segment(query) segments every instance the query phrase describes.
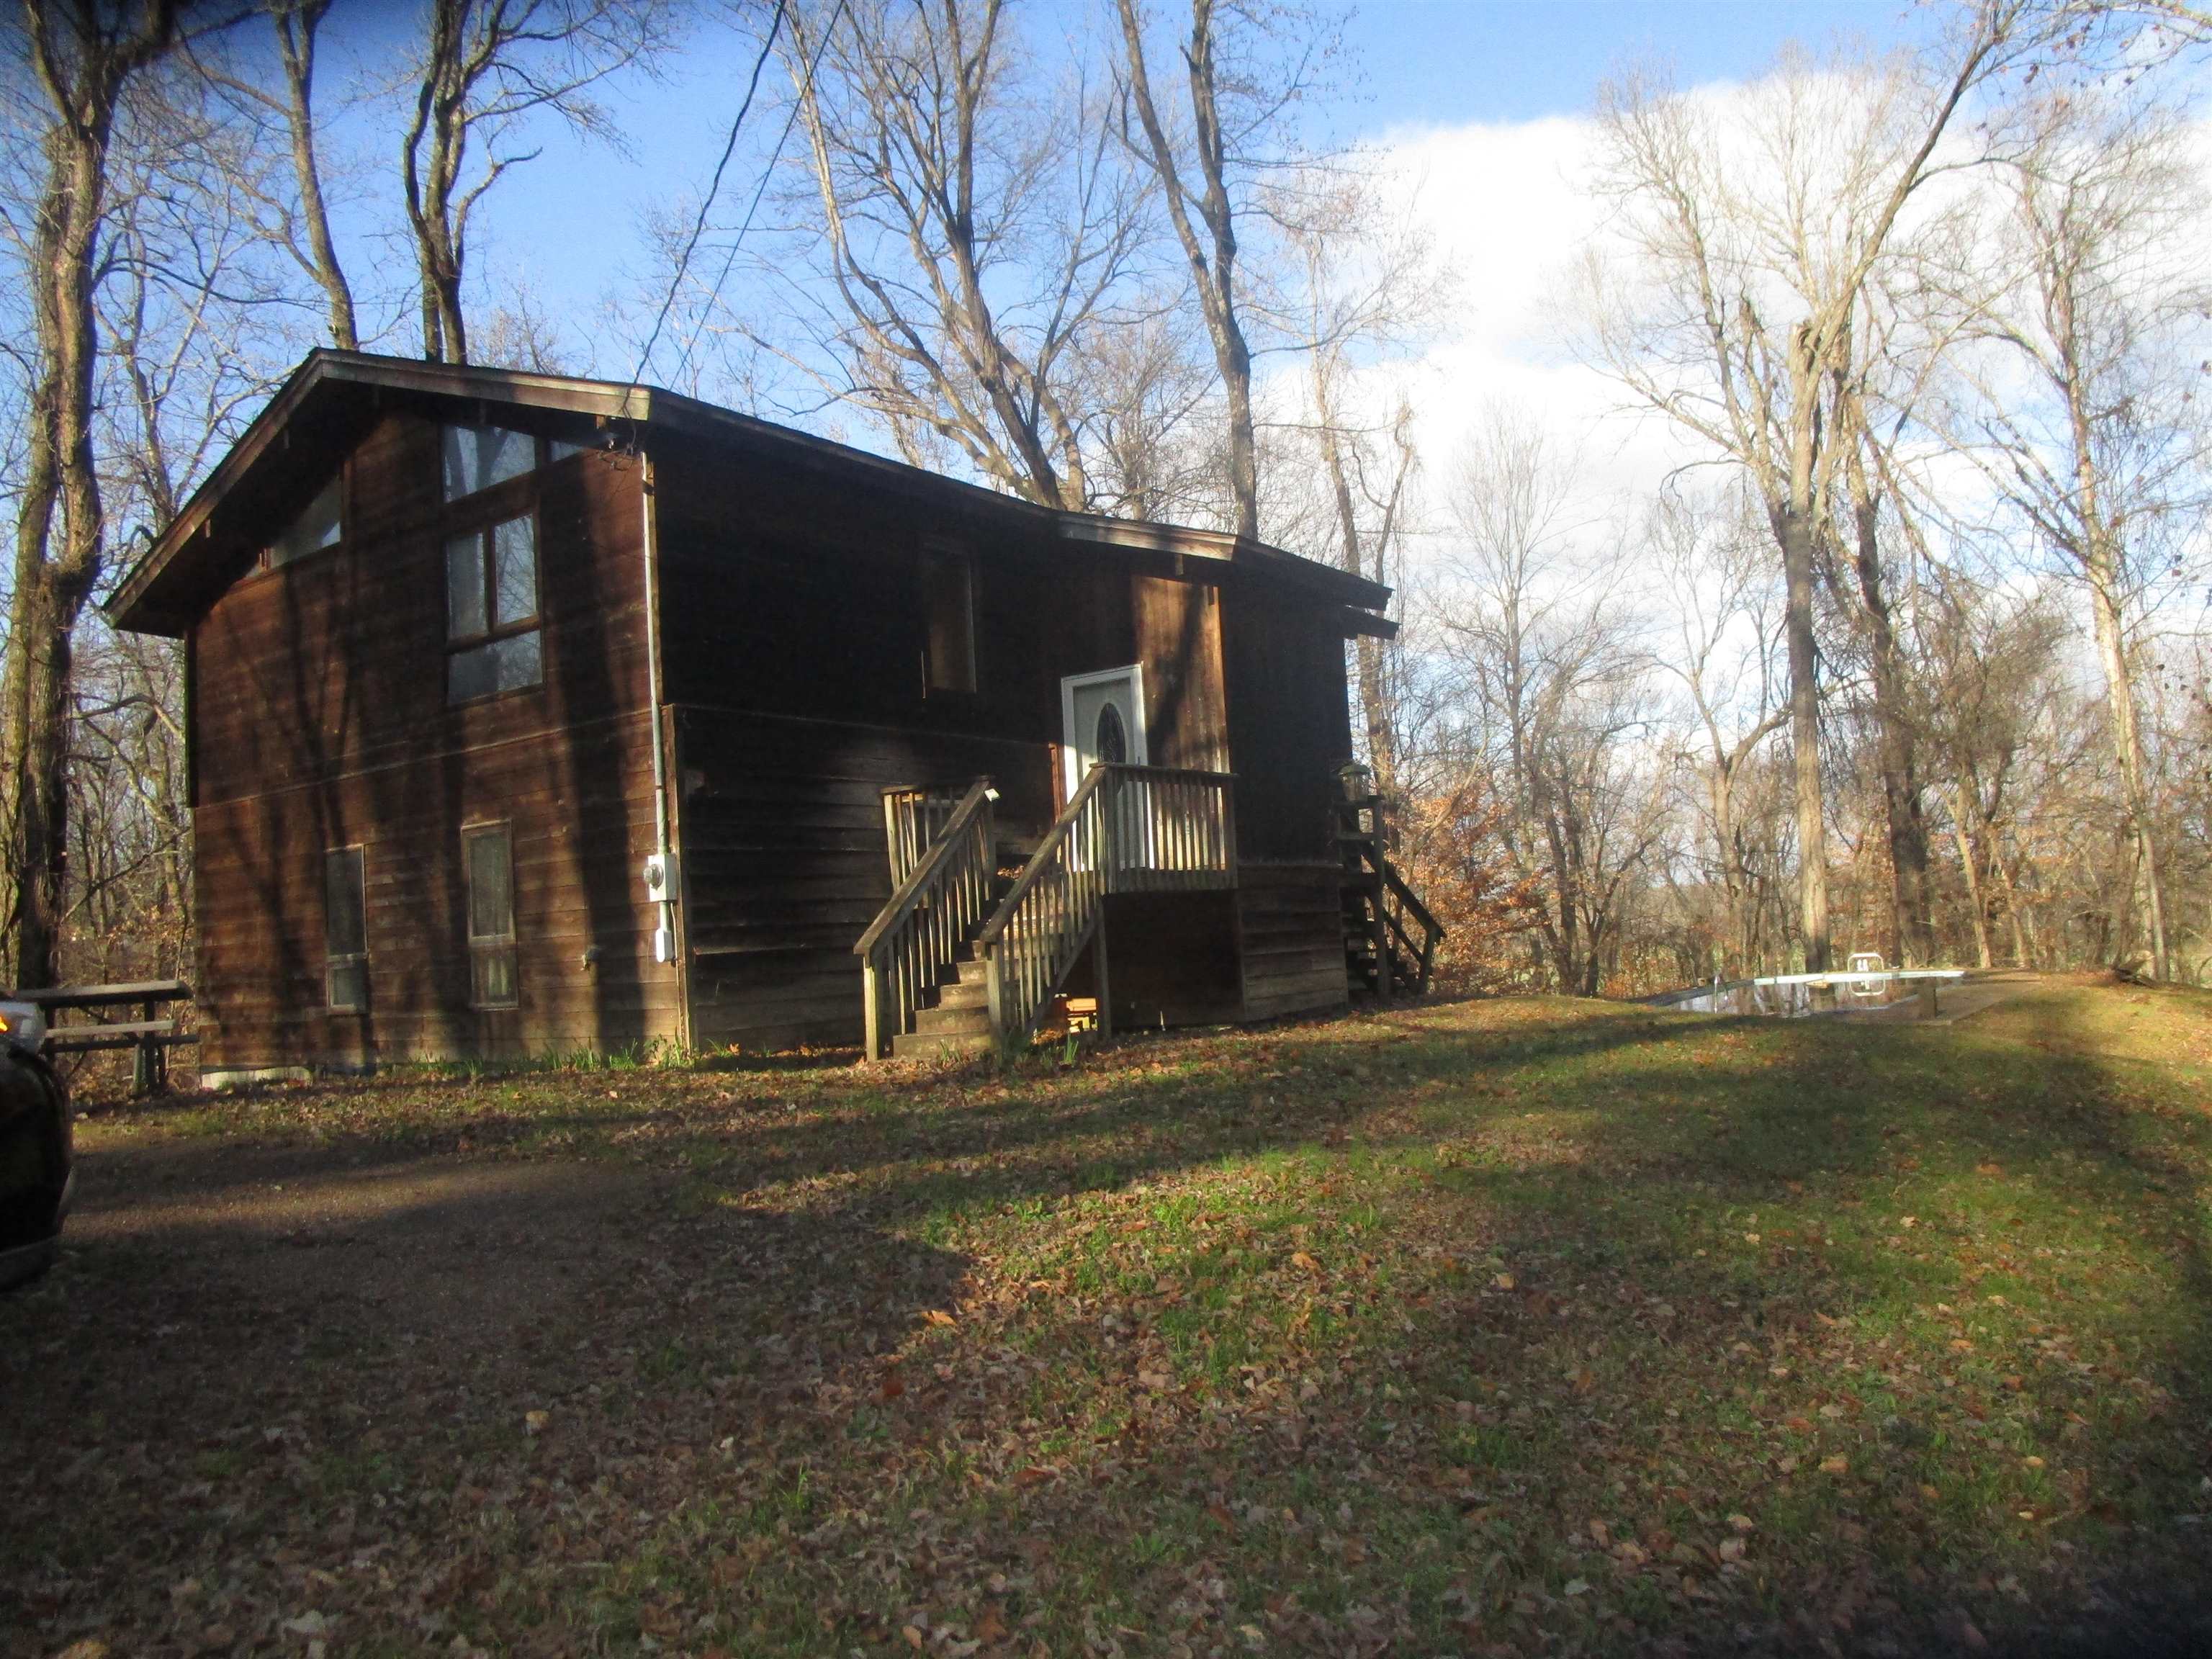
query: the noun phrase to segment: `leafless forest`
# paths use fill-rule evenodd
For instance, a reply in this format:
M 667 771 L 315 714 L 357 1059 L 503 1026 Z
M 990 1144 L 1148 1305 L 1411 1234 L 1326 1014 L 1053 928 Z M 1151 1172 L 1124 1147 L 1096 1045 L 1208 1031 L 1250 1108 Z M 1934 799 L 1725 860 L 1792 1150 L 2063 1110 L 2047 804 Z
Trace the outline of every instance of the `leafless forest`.
M 1910 52 L 1808 42 L 1741 87 L 1677 86 L 1662 67 L 1625 63 L 1590 98 L 1592 234 L 1548 284 L 1553 349 L 1610 388 L 1611 413 L 1587 426 L 1422 368 L 1463 319 L 1465 273 L 1437 253 L 1391 153 L 1331 137 L 1358 75 L 1326 10 L 1259 0 L 750 0 L 727 6 L 606 0 L 431 0 L 365 33 L 341 0 L 183 6 L 168 0 L 19 0 L 5 27 L 0 485 L 14 531 L 0 696 L 0 982 L 191 975 L 191 836 L 176 650 L 108 630 L 96 605 L 305 350 L 326 344 L 664 384 L 1062 507 L 1232 528 L 1398 586 L 1399 639 L 1356 644 L 1354 733 L 1395 806 L 1403 860 L 1451 927 L 1448 983 L 1622 994 L 1881 951 L 1893 963 L 2093 965 L 2202 982 L 2212 969 L 2212 562 L 2206 547 L 2211 133 L 2198 118 L 2212 15 L 2177 5 L 1982 0 L 1923 10 Z M 519 178 L 580 144 L 625 147 L 624 98 L 711 46 L 738 72 L 686 88 L 737 125 L 713 182 L 660 169 L 658 199 L 580 202 L 566 236 L 629 238 L 629 277 L 584 313 L 477 257 Z M 1617 488 L 1608 460 L 1632 432 L 1674 459 L 1657 483 Z M 1428 453 L 1425 408 L 1447 395 L 1473 410 L 1449 449 Z

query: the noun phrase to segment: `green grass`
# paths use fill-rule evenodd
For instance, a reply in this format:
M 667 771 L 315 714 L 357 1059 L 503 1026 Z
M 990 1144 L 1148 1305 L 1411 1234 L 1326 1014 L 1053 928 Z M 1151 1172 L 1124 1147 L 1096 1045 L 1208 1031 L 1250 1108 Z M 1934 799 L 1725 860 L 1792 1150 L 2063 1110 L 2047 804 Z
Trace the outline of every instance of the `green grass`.
M 223 1636 L 246 1645 L 312 1606 L 332 1620 L 333 1650 L 479 1644 L 493 1651 L 1329 1653 L 1949 1648 L 1973 1627 L 1998 1645 L 2202 1638 L 2212 1401 L 2212 998 L 2080 983 L 2051 984 L 1956 1028 L 1718 1021 L 1558 1000 L 1467 1005 L 957 1071 L 796 1065 L 384 1079 L 96 1116 L 83 1128 L 86 1180 L 156 1181 L 168 1158 L 292 1149 L 422 1169 L 635 1172 L 657 1200 L 608 1220 L 592 1270 L 506 1344 L 422 1340 L 404 1297 L 251 1317 L 252 1275 L 276 1257 L 154 1232 L 83 1242 L 50 1283 L 0 1309 L 8 1445 L 0 1471 L 1 1650 L 45 1654 L 87 1632 L 130 1651 Z M 496 1215 L 453 1248 L 487 1276 L 514 1267 Z M 97 1450 L 70 1484 L 40 1475 Z M 133 1358 L 159 1323 L 161 1364 Z

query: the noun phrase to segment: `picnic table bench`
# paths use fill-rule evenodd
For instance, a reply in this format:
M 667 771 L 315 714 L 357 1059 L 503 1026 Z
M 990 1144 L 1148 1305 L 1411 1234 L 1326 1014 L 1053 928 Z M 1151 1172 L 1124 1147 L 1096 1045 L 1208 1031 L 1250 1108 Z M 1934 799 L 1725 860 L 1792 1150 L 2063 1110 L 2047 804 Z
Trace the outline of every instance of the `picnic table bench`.
M 168 1048 L 198 1042 L 198 1034 L 179 1031 L 174 1018 L 160 1016 L 160 1008 L 191 999 L 191 988 L 185 981 L 172 980 L 24 990 L 12 994 L 11 1000 L 37 1006 L 52 1016 L 62 1011 L 136 1010 L 137 1019 L 96 1019 L 64 1025 L 50 1023 L 43 1047 L 50 1054 L 126 1048 L 134 1049 L 133 1091 L 143 1096 L 167 1087 Z

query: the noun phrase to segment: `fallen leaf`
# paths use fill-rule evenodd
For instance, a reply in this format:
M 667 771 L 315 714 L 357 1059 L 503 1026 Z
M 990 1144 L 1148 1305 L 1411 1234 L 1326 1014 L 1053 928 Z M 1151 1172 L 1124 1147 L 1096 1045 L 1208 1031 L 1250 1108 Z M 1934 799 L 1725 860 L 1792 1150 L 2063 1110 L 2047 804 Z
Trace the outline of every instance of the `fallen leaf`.
M 1011 1632 L 996 1603 L 987 1603 L 974 1626 L 974 1636 L 976 1640 L 985 1643 L 995 1643 L 1004 1639 Z
M 1492 1285 L 1500 1291 L 1512 1291 L 1516 1286 L 1516 1278 L 1510 1272 L 1501 1272 L 1495 1275 Z
M 525 1423 L 526 1432 L 532 1435 L 536 1435 L 543 1431 L 550 1422 L 550 1413 L 544 1410 L 532 1410 L 525 1413 Z
M 925 1319 L 931 1324 L 941 1327 L 951 1327 L 957 1325 L 957 1322 L 954 1316 L 945 1310 L 936 1309 L 929 1309 L 925 1311 Z
M 1030 1466 L 1020 1469 L 1013 1477 L 1013 1483 L 1017 1487 L 1028 1488 L 1048 1482 L 1056 1478 L 1057 1471 L 1049 1468 L 1040 1466 Z
M 1302 1271 L 1312 1273 L 1319 1273 L 1322 1270 L 1319 1261 L 1306 1251 L 1300 1250 L 1293 1253 L 1291 1261 L 1293 1267 Z
M 1836 1474 L 1846 1473 L 1850 1468 L 1847 1457 L 1838 1455 L 1824 1458 L 1820 1466 L 1821 1472 Z

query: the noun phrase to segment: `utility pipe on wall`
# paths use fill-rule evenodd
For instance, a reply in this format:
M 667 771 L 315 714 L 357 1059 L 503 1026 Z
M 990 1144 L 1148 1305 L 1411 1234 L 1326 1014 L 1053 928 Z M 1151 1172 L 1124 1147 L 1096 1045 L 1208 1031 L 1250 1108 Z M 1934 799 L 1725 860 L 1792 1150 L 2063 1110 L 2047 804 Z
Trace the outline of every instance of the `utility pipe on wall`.
M 655 963 L 672 963 L 675 957 L 673 919 L 676 875 L 671 857 L 666 763 L 664 747 L 657 593 L 657 523 L 655 477 L 651 456 L 639 447 L 644 605 L 648 683 L 649 737 L 653 771 L 656 855 L 647 867 L 646 881 L 658 908 L 653 952 Z

